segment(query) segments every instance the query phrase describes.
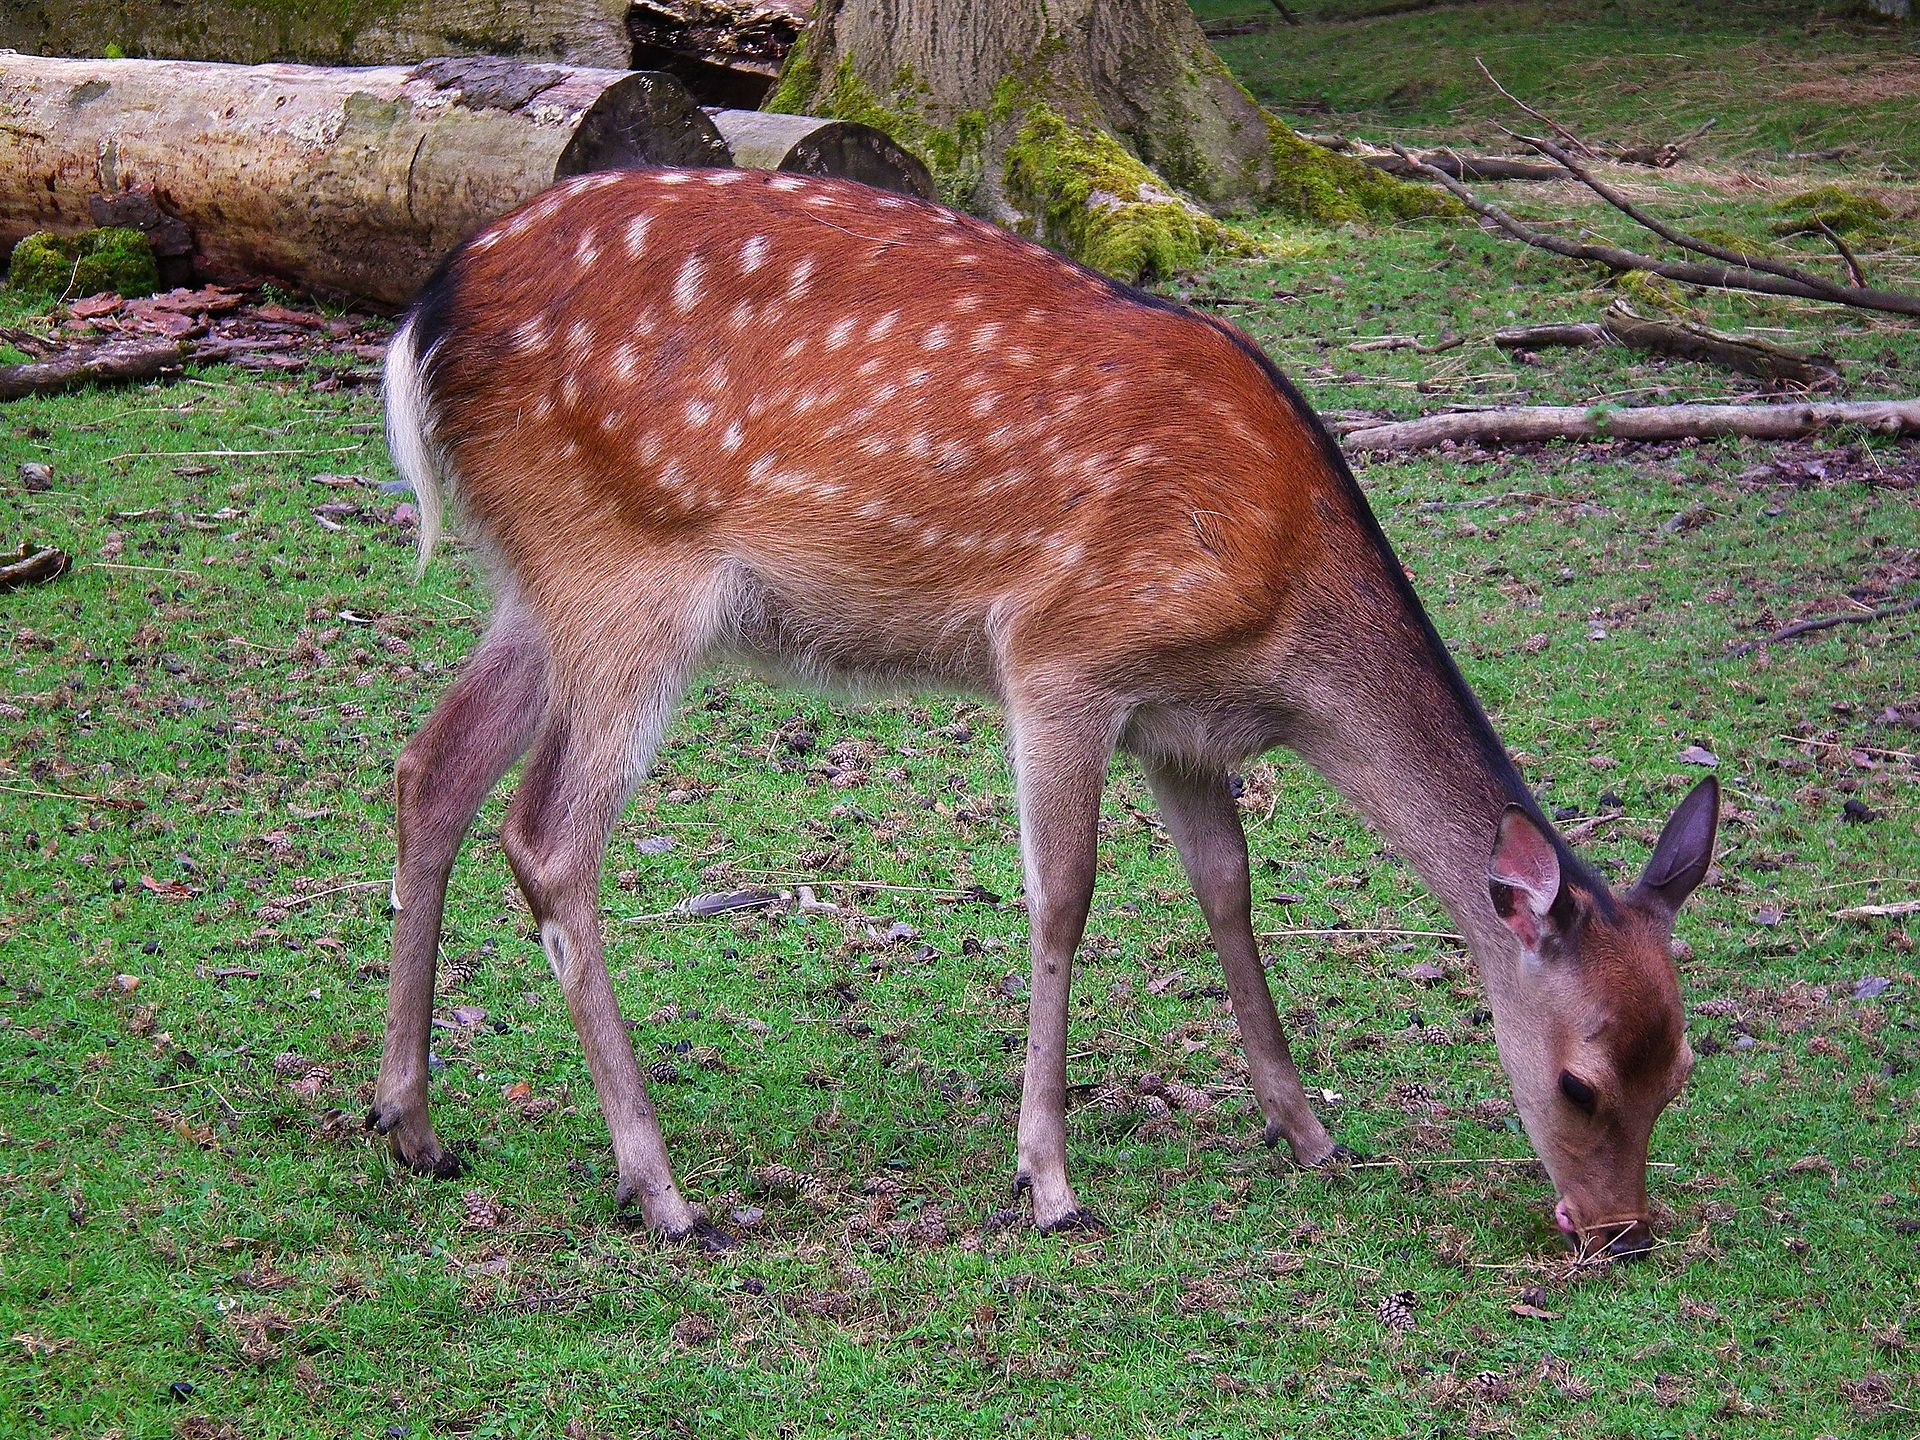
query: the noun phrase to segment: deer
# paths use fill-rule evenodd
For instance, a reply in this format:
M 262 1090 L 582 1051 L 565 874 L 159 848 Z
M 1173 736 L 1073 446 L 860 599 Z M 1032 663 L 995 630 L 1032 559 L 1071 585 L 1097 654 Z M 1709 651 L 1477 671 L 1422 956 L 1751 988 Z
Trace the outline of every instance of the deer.
M 1670 940 L 1677 911 L 1711 868 L 1720 800 L 1711 777 L 1690 790 L 1667 819 L 1642 874 L 1617 891 L 1574 852 L 1537 803 L 1449 654 L 1331 435 L 1248 334 L 943 206 L 834 179 L 739 169 L 640 169 L 575 176 L 480 231 L 452 254 L 395 331 L 383 374 L 389 448 L 418 497 L 421 570 L 457 503 L 461 540 L 486 566 L 495 600 L 483 639 L 396 762 L 392 948 L 384 1046 L 368 1123 L 402 1166 L 443 1178 L 464 1169 L 428 1118 L 428 1039 L 442 912 L 453 861 L 483 799 L 525 754 L 499 837 L 576 1030 L 613 1143 L 617 1214 L 670 1239 L 731 1244 L 681 1192 L 608 973 L 599 887 L 608 839 L 693 676 L 724 662 L 803 687 L 971 692 L 1003 708 L 1016 802 L 1032 967 L 1012 1183 L 1042 1233 L 1099 1225 L 1069 1183 L 1065 1116 L 1069 978 L 1094 891 L 1100 798 L 1116 750 L 1141 767 L 1219 958 L 1267 1142 L 1311 1170 L 1351 1159 L 1315 1114 L 1275 1009 L 1253 927 L 1248 847 L 1230 784 L 1232 767 L 1284 746 L 1345 796 L 1454 918 L 1489 996 L 1497 1050 L 1525 1130 L 1554 1187 L 1556 1227 L 1590 1255 L 1630 1258 L 1653 1245 L 1646 1181 L 1650 1133 L 1693 1067 Z

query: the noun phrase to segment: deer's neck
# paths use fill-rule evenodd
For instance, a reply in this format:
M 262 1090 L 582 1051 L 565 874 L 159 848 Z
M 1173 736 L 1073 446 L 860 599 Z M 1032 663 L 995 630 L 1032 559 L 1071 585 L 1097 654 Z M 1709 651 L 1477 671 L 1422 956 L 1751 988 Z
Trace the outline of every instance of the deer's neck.
M 1495 998 L 1519 957 L 1511 936 L 1493 910 L 1488 891 L 1488 865 L 1501 817 L 1509 804 L 1527 809 L 1549 836 L 1555 833 L 1410 591 L 1393 582 L 1374 592 L 1379 604 L 1347 611 L 1338 626 L 1328 625 L 1309 667 L 1315 677 L 1296 749 L 1366 815 L 1395 851 L 1410 863 L 1462 930 Z M 1581 874 L 1581 863 L 1555 838 L 1564 865 Z

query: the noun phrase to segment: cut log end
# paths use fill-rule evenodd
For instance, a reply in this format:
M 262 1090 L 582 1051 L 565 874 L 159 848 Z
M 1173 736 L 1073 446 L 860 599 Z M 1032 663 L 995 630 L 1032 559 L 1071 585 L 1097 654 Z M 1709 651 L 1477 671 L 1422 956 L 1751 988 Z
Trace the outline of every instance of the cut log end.
M 601 170 L 651 165 L 728 167 L 732 162 L 728 146 L 719 129 L 677 80 L 656 72 L 636 72 L 608 86 L 583 114 L 573 136 L 559 158 L 554 179 Z
M 708 111 L 731 151 L 734 163 L 747 167 L 843 178 L 926 199 L 936 198 L 936 188 L 928 166 L 881 131 L 863 124 L 809 116 L 725 109 Z

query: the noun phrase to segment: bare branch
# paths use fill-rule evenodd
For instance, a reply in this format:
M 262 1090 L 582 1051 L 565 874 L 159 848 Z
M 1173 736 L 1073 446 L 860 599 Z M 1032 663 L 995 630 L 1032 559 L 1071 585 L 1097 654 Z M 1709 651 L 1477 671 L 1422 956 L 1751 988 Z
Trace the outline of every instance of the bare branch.
M 1577 136 L 1542 113 L 1520 100 L 1503 86 L 1492 74 L 1482 59 L 1476 57 L 1474 63 L 1495 90 L 1522 111 L 1542 123 L 1583 154 L 1593 158 L 1601 158 L 1595 151 Z
M 1920 317 L 1920 295 L 1842 287 L 1808 276 L 1789 277 L 1735 264 L 1711 265 L 1686 261 L 1663 261 L 1614 246 L 1571 241 L 1535 230 L 1499 207 L 1480 200 L 1472 191 L 1440 170 L 1418 161 L 1396 144 L 1395 153 L 1440 184 L 1491 225 L 1523 243 L 1571 258 L 1599 264 L 1619 272 L 1642 271 L 1700 287 L 1741 290 L 1814 300 L 1903 315 Z

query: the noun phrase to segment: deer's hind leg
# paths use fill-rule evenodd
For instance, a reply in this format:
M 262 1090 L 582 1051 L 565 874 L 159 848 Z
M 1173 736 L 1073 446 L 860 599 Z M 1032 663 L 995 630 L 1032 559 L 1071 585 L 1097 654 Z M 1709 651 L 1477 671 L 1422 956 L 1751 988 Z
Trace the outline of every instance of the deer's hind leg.
M 601 919 L 601 872 L 607 841 L 624 803 L 651 763 L 685 682 L 727 620 L 729 592 L 725 573 L 712 566 L 655 564 L 644 579 L 588 614 L 550 620 L 553 695 L 502 832 L 506 852 L 539 927 L 540 941 L 570 1010 L 611 1135 L 618 1173 L 617 1204 L 624 1210 L 636 1204 L 645 1226 L 673 1238 L 695 1237 L 708 1244 L 725 1243 L 678 1191 L 654 1110 L 608 975 Z
M 429 1120 L 427 1099 L 428 1055 L 435 969 L 447 883 L 459 847 L 484 798 L 528 745 L 545 709 L 545 648 L 538 630 L 523 611 L 503 610 L 427 721 L 402 750 L 395 767 L 397 852 L 392 893 L 394 916 L 385 1041 L 368 1127 L 386 1135 L 396 1159 L 417 1171 L 447 1178 L 462 1173 L 463 1163 L 441 1144 Z

